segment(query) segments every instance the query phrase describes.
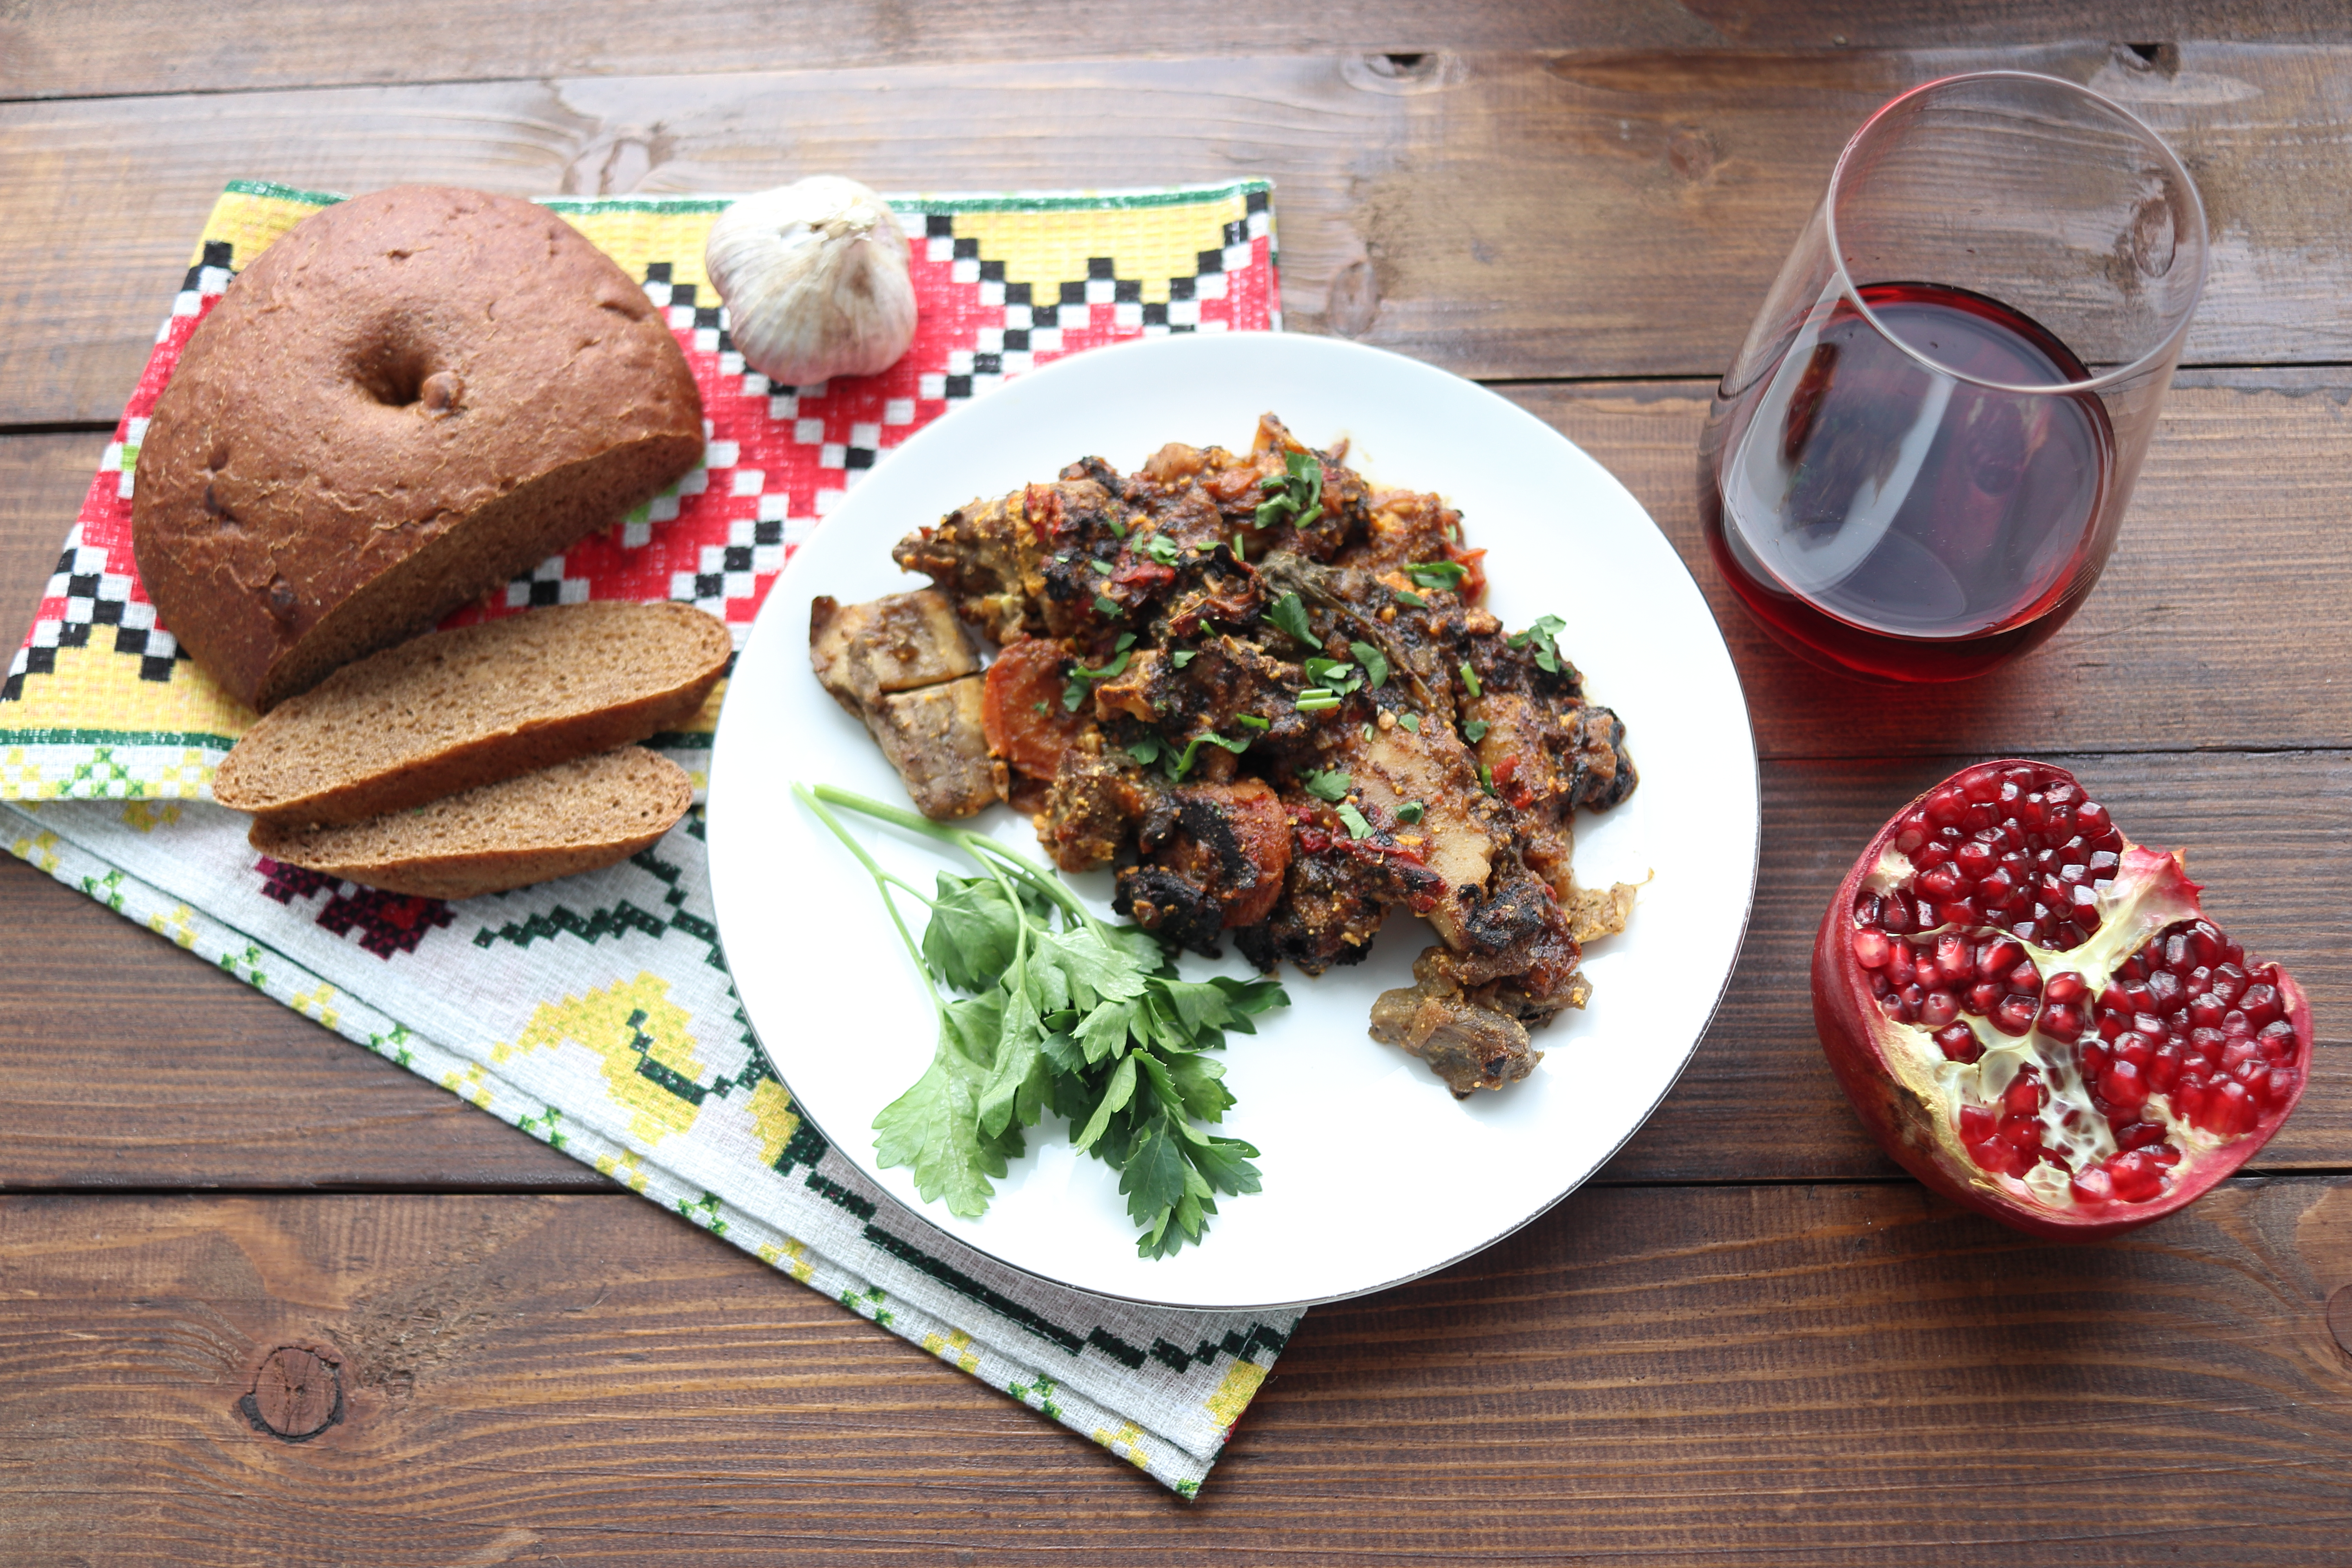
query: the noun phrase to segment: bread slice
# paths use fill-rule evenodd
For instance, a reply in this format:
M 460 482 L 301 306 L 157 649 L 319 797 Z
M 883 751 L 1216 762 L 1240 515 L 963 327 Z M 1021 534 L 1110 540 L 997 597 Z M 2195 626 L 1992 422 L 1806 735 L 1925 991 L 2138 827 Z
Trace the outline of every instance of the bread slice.
M 257 820 L 248 835 L 251 847 L 270 858 L 396 893 L 452 900 L 500 891 L 612 865 L 655 843 L 680 819 L 692 802 L 691 784 L 683 770 L 667 759 L 634 746 L 581 758 L 362 822 L 321 827 L 294 827 Z
M 640 740 L 693 718 L 727 665 L 732 641 L 723 623 L 688 605 L 593 603 L 550 608 L 422 637 L 345 667 L 307 693 L 288 700 L 250 729 L 217 770 L 213 793 L 220 804 L 294 826 L 355 822 Z

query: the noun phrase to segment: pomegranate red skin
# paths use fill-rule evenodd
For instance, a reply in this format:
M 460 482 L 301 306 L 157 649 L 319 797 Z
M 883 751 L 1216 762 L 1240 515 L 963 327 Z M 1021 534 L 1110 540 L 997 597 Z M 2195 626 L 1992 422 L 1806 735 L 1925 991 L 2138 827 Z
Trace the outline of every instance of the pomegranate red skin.
M 1811 972 L 1815 1020 L 1827 1059 L 1865 1129 L 1886 1152 L 1921 1183 L 1948 1199 L 2021 1231 L 2060 1241 L 2092 1241 L 2140 1227 L 2184 1208 L 2245 1164 L 2292 1112 L 2309 1079 L 2308 1060 L 2315 1036 L 2307 997 L 2282 967 L 2277 981 L 2283 1008 L 2302 1043 L 2300 1080 L 2289 1100 L 2245 1135 L 2201 1154 L 2194 1167 L 2174 1182 L 2173 1190 L 2143 1204 L 2110 1203 L 2063 1210 L 2017 1199 L 1988 1175 L 1948 1137 L 1937 1136 L 1944 1110 L 1906 1087 L 1885 1056 L 1871 1025 L 1877 1009 L 1867 973 L 1854 956 L 1850 912 L 1864 883 L 1912 810 L 1946 784 L 1980 766 L 2030 765 L 2018 759 L 2000 759 L 1989 764 L 1974 763 L 1927 790 L 1894 813 L 1856 858 L 1830 903 L 1817 932 Z

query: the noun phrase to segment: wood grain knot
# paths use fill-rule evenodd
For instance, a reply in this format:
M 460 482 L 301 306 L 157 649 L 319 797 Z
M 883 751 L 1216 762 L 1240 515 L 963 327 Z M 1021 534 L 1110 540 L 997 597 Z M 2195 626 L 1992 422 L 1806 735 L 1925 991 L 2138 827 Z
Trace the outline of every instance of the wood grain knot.
M 1341 337 L 1360 338 L 1370 329 L 1379 312 L 1380 298 L 1374 268 L 1366 259 L 1357 259 L 1342 267 L 1335 275 L 1327 290 L 1325 319 L 1329 331 Z
M 238 1408 L 254 1428 L 289 1442 L 308 1441 L 343 1419 L 345 1409 L 338 1362 L 331 1357 L 300 1346 L 280 1346 L 263 1360 L 250 1391 L 238 1402 Z
M 1703 183 L 1715 170 L 1718 155 L 1713 138 L 1705 132 L 1695 128 L 1684 128 L 1670 141 L 1666 152 L 1666 160 L 1670 168 L 1678 178 L 1694 184 Z
M 2352 1283 L 2335 1289 L 2326 1303 L 2326 1320 L 2330 1331 L 2339 1349 L 2348 1355 L 2352 1355 Z

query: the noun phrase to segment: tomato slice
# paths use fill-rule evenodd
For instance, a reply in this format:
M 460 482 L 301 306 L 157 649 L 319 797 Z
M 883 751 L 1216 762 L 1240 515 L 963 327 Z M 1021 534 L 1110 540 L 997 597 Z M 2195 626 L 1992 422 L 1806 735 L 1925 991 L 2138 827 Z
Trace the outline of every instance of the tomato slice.
M 1066 645 L 1058 639 L 1025 638 L 1005 647 L 987 669 L 983 690 L 982 726 L 992 753 L 1023 773 L 1049 782 L 1056 774 L 1063 753 L 1072 745 L 1087 721 L 1084 713 L 1066 711 L 1062 700 L 1067 679 L 1065 668 L 1072 656 Z

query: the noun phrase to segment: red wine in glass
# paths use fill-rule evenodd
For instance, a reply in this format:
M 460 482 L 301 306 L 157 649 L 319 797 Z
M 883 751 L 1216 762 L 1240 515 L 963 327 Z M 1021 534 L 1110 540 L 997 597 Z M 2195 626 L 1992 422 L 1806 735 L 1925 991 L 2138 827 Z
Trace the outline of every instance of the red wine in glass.
M 2056 337 L 2022 313 L 1977 292 L 1933 284 L 1889 281 L 1858 289 L 1879 326 L 1844 299 L 1815 308 L 1817 330 L 1795 332 L 1781 358 L 1728 398 L 1719 391 L 1702 450 L 1702 523 L 1717 568 L 1767 631 L 1798 655 L 1823 667 L 1891 682 L 1946 681 L 1979 674 L 2040 643 L 2061 625 L 2095 584 L 2102 550 L 2095 537 L 2114 465 L 2116 438 L 2097 395 L 2008 389 L 2057 387 L 2091 379 L 2084 366 Z M 1940 375 L 1883 334 L 1881 329 L 1955 374 Z

